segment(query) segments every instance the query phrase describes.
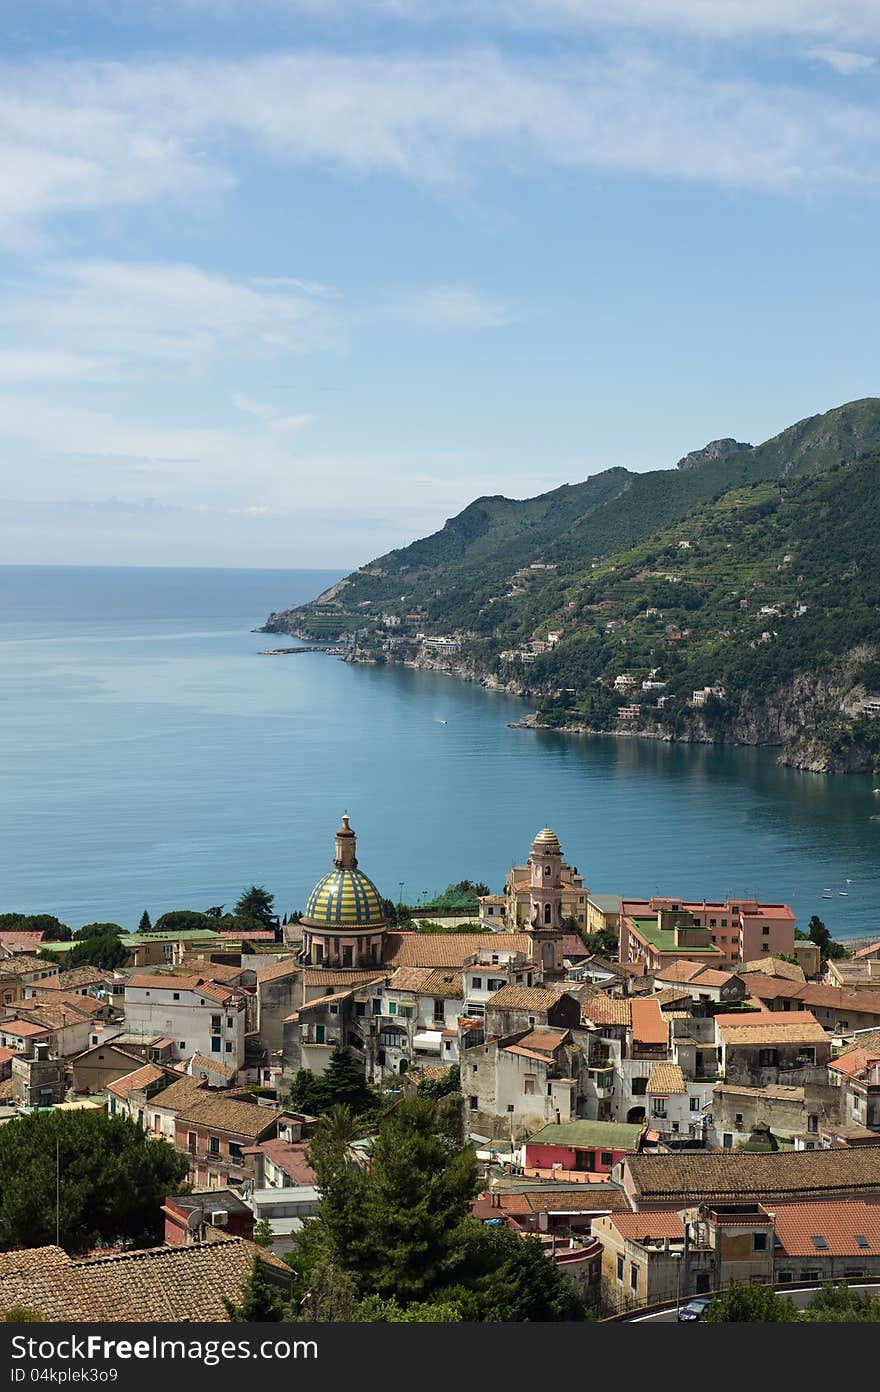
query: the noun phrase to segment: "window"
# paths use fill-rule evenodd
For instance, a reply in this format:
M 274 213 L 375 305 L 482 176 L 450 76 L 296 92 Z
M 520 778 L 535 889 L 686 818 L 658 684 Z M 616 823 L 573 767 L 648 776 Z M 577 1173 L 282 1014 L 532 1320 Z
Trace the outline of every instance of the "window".
M 787 1284 L 792 1282 L 793 1276 L 792 1271 L 781 1271 L 781 1270 L 776 1273 L 776 1279 L 779 1284 Z
M 762 952 L 769 952 L 770 948 L 769 949 L 769 944 L 765 943 L 763 944 L 762 945 Z
M 403 1017 L 407 1019 L 411 1019 L 413 1015 L 413 1007 L 408 1005 L 402 1006 L 400 1012 Z
M 211 1136 L 209 1140 L 209 1148 L 211 1156 L 219 1156 L 220 1152 L 220 1142 L 219 1137 Z
M 739 1130 L 743 1125 L 743 1114 L 739 1113 L 735 1113 L 735 1124 Z
M 644 1096 L 646 1092 L 647 1082 L 647 1077 L 634 1077 L 632 1080 L 631 1090 L 633 1096 Z
M 811 1236 L 811 1241 L 814 1247 L 817 1251 L 824 1252 L 829 1250 L 829 1245 L 825 1236 L 817 1234 Z
M 770 932 L 770 929 L 768 925 L 764 925 L 762 928 L 762 936 L 769 936 Z
M 475 1111 L 478 1109 L 478 1097 L 473 1095 L 469 1097 L 469 1104 L 470 1110 Z
M 622 1283 L 624 1279 L 624 1273 L 625 1265 L 623 1256 L 618 1256 L 617 1261 L 617 1280 Z
M 613 1154 L 610 1152 L 601 1152 L 601 1164 L 609 1166 L 613 1165 Z
M 223 1018 L 219 1015 L 212 1015 L 211 1020 L 211 1024 L 212 1028 L 220 1029 Z
M 211 1048 L 212 1052 L 220 1052 L 221 1041 L 219 1037 L 212 1037 L 211 1042 Z
M 666 1115 L 666 1098 L 655 1097 L 652 1100 L 651 1110 L 652 1116 L 663 1117 Z
M 700 1107 L 700 1098 L 697 1096 L 691 1096 L 689 1099 L 689 1109 L 693 1112 L 698 1111 Z
M 181 1050 L 185 1050 L 187 1046 L 185 1041 L 179 1041 L 179 1047 Z
M 366 1008 L 364 1001 L 357 1001 L 355 1004 L 355 1013 L 356 1017 L 364 1017 Z
M 524 1080 L 524 1095 L 530 1096 L 534 1096 L 537 1090 L 536 1083 L 536 1079 L 535 1075 L 527 1075 Z
M 810 1114 L 808 1117 L 808 1123 L 807 1128 L 809 1133 L 814 1133 L 818 1131 L 818 1115 Z
M 733 1133 L 723 1133 L 722 1142 L 723 1149 L 732 1149 L 733 1145 Z
M 860 1268 L 844 1268 L 844 1278 L 856 1278 L 863 1277 L 865 1274 L 864 1270 Z
M 508 1104 L 507 1107 L 507 1112 L 509 1113 L 513 1113 L 514 1111 L 514 1104 Z
M 240 1143 L 230 1141 L 228 1147 L 229 1157 L 231 1160 L 240 1161 L 242 1160 L 242 1147 Z
M 817 1269 L 808 1269 L 806 1270 L 802 1270 L 800 1278 L 802 1282 L 815 1281 L 819 1281 L 820 1277 L 820 1271 Z
M 472 978 L 472 989 L 477 990 L 482 990 L 482 978 L 476 976 Z
M 753 1235 L 753 1250 L 756 1252 L 762 1252 L 767 1250 L 767 1232 L 755 1232 Z
M 224 1046 L 225 1052 L 232 1053 L 232 1041 L 226 1041 Z
M 551 918 L 552 910 L 550 904 L 545 904 L 544 909 L 544 924 L 551 924 Z
M 859 1233 L 854 1235 L 854 1239 L 855 1243 L 860 1250 L 869 1250 L 871 1245 L 867 1237 L 863 1234 Z
M 637 1291 L 638 1287 L 639 1267 L 635 1264 L 631 1264 L 630 1269 L 630 1286 L 633 1291 Z
M 393 1001 L 388 1001 L 388 1014 L 393 1016 L 397 1014 L 397 1002 Z
M 372 998 L 372 1013 L 375 1017 L 381 1013 L 381 1000 L 378 998 Z
M 178 1001 L 179 1001 L 180 997 L 180 993 L 178 992 L 173 992 L 173 1000 Z

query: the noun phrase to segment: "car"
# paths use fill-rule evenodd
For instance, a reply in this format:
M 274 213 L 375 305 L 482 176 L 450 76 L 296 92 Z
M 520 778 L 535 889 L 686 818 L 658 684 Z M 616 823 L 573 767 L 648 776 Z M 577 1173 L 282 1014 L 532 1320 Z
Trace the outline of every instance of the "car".
M 680 1322 L 691 1322 L 703 1319 L 709 1306 L 713 1302 L 713 1297 L 708 1295 L 694 1298 L 679 1307 L 677 1317 Z

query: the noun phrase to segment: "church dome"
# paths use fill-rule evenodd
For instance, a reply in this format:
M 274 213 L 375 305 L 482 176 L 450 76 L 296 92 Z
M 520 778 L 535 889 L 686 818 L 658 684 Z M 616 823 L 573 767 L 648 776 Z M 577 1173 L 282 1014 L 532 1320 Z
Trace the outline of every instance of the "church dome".
M 387 922 L 380 893 L 369 877 L 359 869 L 356 854 L 356 838 L 346 813 L 336 834 L 336 854 L 333 868 L 318 881 L 308 899 L 303 919 L 304 925 L 318 929 L 341 929 L 384 928 Z
M 367 875 L 355 868 L 334 868 L 319 880 L 308 899 L 303 922 L 316 927 L 383 927 L 386 921 L 381 897 L 377 888 Z
M 545 827 L 538 832 L 534 839 L 533 844 L 533 848 L 545 852 L 557 852 L 561 853 L 561 847 L 556 833 L 550 827 Z

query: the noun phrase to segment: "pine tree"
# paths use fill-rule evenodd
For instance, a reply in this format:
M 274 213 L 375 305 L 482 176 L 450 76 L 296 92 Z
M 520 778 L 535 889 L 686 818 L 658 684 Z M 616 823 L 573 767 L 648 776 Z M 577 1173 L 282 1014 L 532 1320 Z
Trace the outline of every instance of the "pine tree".
M 138 928 L 138 933 L 148 933 L 152 931 L 152 926 L 150 916 L 147 910 L 144 910 L 139 921 Z
M 274 905 L 274 896 L 261 887 L 252 884 L 249 888 L 243 891 L 235 906 L 235 914 L 240 917 L 251 919 L 267 928 L 273 927 L 275 922 Z

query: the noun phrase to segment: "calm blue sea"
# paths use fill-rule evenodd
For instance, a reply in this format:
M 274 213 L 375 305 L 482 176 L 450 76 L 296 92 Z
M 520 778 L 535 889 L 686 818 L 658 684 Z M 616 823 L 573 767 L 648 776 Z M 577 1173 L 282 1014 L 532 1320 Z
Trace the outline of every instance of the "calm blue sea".
M 789 901 L 802 919 L 818 911 L 840 937 L 880 931 L 880 823 L 868 819 L 880 809 L 868 779 L 828 778 L 778 768 L 773 752 L 725 751 L 627 739 L 582 739 L 507 728 L 526 708 L 520 702 L 432 674 L 351 666 L 329 656 L 259 657 L 258 649 L 289 641 L 251 632 L 270 612 L 308 599 L 339 577 L 336 572 L 0 567 L 0 910 L 53 911 L 72 926 L 108 919 L 134 928 L 141 912 L 231 903 L 251 881 L 271 889 L 281 912 L 301 907 L 312 884 L 330 864 L 334 828 L 345 809 L 358 833 L 361 864 L 389 897 L 415 901 L 464 876 L 499 886 L 510 863 L 524 860 L 534 831 L 549 822 L 594 891 L 646 895 L 754 895 Z

